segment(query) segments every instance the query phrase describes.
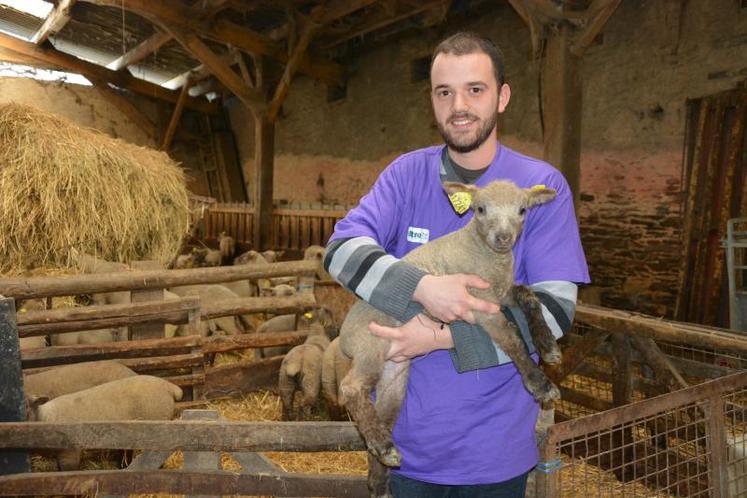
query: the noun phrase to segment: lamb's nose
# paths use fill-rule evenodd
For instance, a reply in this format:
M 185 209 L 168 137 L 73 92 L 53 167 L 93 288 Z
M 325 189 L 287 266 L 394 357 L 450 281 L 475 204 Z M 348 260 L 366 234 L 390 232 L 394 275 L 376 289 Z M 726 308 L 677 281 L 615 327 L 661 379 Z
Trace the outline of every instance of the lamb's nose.
M 510 243 L 511 241 L 511 235 L 506 233 L 496 234 L 496 241 L 500 244 L 504 245 Z

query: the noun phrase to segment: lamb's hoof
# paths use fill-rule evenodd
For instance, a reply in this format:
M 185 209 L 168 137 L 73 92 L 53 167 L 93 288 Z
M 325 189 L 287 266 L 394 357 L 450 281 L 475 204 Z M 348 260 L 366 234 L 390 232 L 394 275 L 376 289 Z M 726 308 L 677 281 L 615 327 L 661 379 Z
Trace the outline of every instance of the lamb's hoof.
M 556 365 L 562 363 L 562 351 L 556 347 L 542 354 L 542 360 L 547 364 L 552 365 Z
M 387 450 L 381 454 L 379 459 L 383 465 L 390 467 L 400 467 L 401 463 L 401 456 L 397 449 L 392 447 Z
M 553 383 L 548 381 L 543 387 L 542 389 L 535 392 L 535 399 L 542 403 L 546 402 L 559 400 L 561 399 L 561 395 L 560 391 Z

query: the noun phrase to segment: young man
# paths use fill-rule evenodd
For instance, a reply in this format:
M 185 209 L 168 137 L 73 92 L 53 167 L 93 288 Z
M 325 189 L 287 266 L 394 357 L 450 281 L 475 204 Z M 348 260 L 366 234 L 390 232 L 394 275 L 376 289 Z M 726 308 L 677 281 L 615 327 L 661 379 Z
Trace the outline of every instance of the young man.
M 396 497 L 523 497 L 527 474 L 539 460 L 533 432 L 539 407 L 524 387 L 515 367 L 474 322 L 473 310 L 497 314 L 501 307 L 470 296 L 469 287 L 484 288 L 490 284 L 475 275 L 432 276 L 398 260 L 413 248 L 464 226 L 472 216 L 471 211 L 459 215 L 442 188 L 442 181 L 454 180 L 483 186 L 494 180 L 509 179 L 525 189 L 539 184 L 558 190 L 556 200 L 528 211 L 523 231 L 514 248 L 516 282 L 529 285 L 542 301 L 544 317 L 557 337 L 569 330 L 575 310 L 576 284 L 590 281 L 576 223 L 571 192 L 563 176 L 549 164 L 517 153 L 497 141 L 496 121 L 510 100 L 501 53 L 491 41 L 470 33 L 458 33 L 440 43 L 434 51 L 431 67 L 431 99 L 438 126 L 446 145 L 417 150 L 399 157 L 384 170 L 368 194 L 336 226 L 325 255 L 325 266 L 332 276 L 363 299 L 404 323 L 395 329 L 370 323 L 370 333 L 391 339 L 390 360 L 412 359 L 406 396 L 393 432 L 394 441 L 402 455 L 402 467 L 393 470 L 390 486 Z M 518 325 L 530 345 L 523 316 L 518 310 L 506 308 L 503 312 Z M 443 326 L 422 314 L 423 309 L 447 325 Z

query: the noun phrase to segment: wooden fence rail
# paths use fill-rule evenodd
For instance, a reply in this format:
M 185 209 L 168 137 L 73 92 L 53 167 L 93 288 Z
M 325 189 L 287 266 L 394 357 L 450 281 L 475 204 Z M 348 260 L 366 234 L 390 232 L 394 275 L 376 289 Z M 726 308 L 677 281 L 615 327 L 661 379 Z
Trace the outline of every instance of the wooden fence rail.
M 291 249 L 302 250 L 311 245 L 325 245 L 333 231 L 335 223 L 345 215 L 350 207 L 341 205 L 327 206 L 319 204 L 310 204 L 303 207 L 297 206 L 280 206 L 273 209 L 271 236 L 271 246 L 276 249 Z M 205 212 L 203 238 L 216 238 L 223 231 L 240 242 L 252 244 L 254 217 L 254 208 L 251 204 L 232 203 L 215 203 Z

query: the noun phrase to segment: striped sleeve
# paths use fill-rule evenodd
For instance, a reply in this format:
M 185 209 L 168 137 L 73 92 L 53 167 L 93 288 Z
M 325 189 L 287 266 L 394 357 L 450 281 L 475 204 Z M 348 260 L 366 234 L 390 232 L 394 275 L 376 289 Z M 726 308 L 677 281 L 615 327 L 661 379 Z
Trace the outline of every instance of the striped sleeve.
M 577 284 L 567 281 L 545 281 L 533 284 L 529 286 L 542 304 L 542 309 L 545 320 L 556 338 L 559 338 L 570 331 L 575 314 L 577 295 Z
M 412 300 L 412 296 L 419 282 L 426 273 L 412 265 L 387 254 L 373 238 L 364 236 L 333 240 L 327 247 L 324 260 L 325 270 L 344 287 L 355 293 L 359 298 L 400 321 L 406 322 L 422 310 L 422 306 Z

